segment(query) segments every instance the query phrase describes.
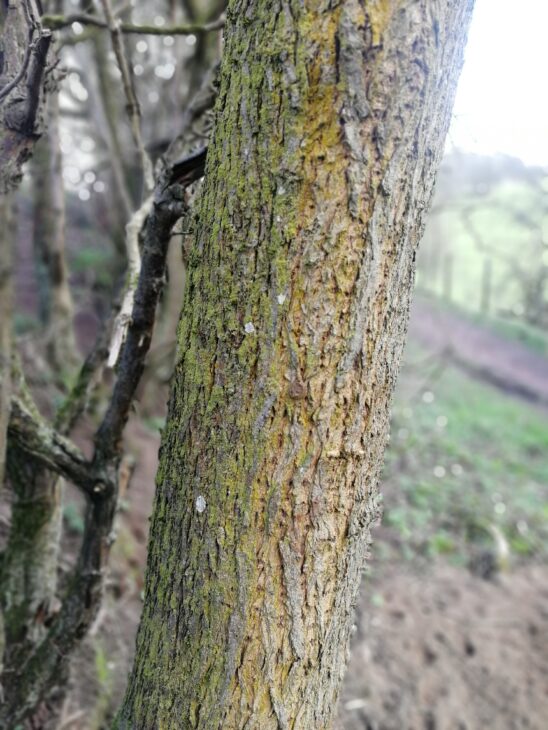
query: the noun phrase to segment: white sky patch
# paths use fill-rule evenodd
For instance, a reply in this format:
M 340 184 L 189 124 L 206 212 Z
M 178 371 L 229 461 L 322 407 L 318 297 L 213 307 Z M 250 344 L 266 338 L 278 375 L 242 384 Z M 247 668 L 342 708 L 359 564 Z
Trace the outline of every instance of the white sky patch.
M 545 91 L 548 62 L 548 44 L 545 39 L 548 25 L 548 3 L 540 0 L 476 0 L 476 4 L 449 136 L 447 145 L 482 154 L 506 154 L 522 158 L 528 164 L 548 165 L 548 95 Z

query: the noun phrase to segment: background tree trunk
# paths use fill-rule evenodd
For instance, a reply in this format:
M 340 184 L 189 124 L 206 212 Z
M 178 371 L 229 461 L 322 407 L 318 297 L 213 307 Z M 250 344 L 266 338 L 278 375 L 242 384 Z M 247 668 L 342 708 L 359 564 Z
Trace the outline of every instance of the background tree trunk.
M 10 410 L 11 380 L 12 319 L 13 301 L 13 288 L 12 277 L 14 242 L 15 234 L 13 228 L 13 199 L 11 194 L 0 195 L 0 485 L 4 485 L 5 465 L 7 446 L 7 433 Z
M 48 111 L 48 129 L 36 147 L 32 163 L 33 200 L 34 204 L 33 227 L 33 242 L 38 273 L 40 319 L 46 331 L 48 357 L 59 382 L 66 382 L 77 364 L 77 354 L 73 326 L 74 309 L 71 295 L 65 249 L 65 193 L 62 175 L 62 154 L 60 144 L 59 113 L 59 96 L 56 90 L 50 93 L 47 101 Z
M 388 413 L 406 330 L 415 253 L 447 129 L 473 0 L 415 0 L 285 3 L 235 0 L 230 4 L 216 120 L 178 336 L 179 353 L 162 447 L 150 541 L 145 600 L 134 669 L 118 723 L 119 728 L 324 728 L 330 725 L 345 664 L 352 613 L 370 537 L 370 526 L 378 517 L 377 482 L 388 432 Z

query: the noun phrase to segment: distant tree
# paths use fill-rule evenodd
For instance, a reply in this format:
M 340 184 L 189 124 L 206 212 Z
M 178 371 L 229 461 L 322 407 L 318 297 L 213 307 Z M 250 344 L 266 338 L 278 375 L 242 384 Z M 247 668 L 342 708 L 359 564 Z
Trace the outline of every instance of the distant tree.
M 388 432 L 388 412 L 405 336 L 416 252 L 450 118 L 473 1 L 394 0 L 390 2 L 272 3 L 230 2 L 216 117 L 178 335 L 178 357 L 162 446 L 150 540 L 144 605 L 134 666 L 117 728 L 275 729 L 329 728 L 344 667 L 354 604 L 370 538 L 370 526 L 378 517 L 377 482 Z

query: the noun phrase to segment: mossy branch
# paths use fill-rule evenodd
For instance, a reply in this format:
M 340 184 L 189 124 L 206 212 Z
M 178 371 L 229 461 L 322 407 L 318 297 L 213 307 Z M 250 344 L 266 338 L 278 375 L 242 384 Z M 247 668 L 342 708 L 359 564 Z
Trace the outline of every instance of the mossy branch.
M 47 469 L 55 472 L 70 480 L 88 496 L 113 488 L 105 471 L 94 466 L 90 462 L 72 441 L 53 428 L 39 413 L 29 393 L 26 389 L 23 393 L 11 394 L 8 433 L 9 443 L 18 447 L 30 457 L 38 461 Z

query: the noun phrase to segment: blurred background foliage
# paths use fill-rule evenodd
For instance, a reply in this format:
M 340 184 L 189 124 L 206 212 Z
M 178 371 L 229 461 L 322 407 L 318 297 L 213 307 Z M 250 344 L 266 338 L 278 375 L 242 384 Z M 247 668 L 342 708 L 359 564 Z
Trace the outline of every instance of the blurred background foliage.
M 412 326 L 401 379 L 395 398 L 391 439 L 384 472 L 386 541 L 376 545 L 380 555 L 393 556 L 394 550 L 411 561 L 442 555 L 454 564 L 473 564 L 475 556 L 483 547 L 510 553 L 511 559 L 545 559 L 548 553 L 548 429 L 546 389 L 524 400 L 515 396 L 514 375 L 527 381 L 529 365 L 548 384 L 548 321 L 548 171 L 507 156 L 483 156 L 454 149 L 445 156 L 439 175 L 435 196 L 418 257 L 416 299 L 423 308 L 437 310 L 440 332 L 425 345 L 422 328 Z M 499 349 L 484 353 L 481 373 L 474 372 L 474 352 L 459 356 L 465 342 L 451 337 L 451 325 L 457 320 L 462 324 L 459 337 L 491 335 Z M 519 347 L 525 371 L 503 376 L 495 388 L 491 382 L 499 357 L 510 361 Z

